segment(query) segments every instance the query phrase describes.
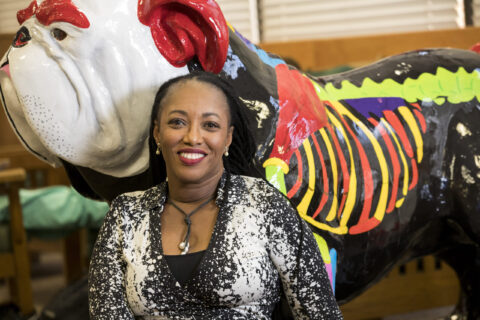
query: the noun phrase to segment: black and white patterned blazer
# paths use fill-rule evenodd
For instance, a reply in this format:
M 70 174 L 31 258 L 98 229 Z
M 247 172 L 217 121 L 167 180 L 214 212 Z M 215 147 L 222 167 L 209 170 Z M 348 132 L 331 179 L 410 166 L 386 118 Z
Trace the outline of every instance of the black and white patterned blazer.
M 89 273 L 89 301 L 91 318 L 95 320 L 148 319 L 270 319 L 275 304 L 279 301 L 282 287 L 296 319 L 343 319 L 333 295 L 320 253 L 310 230 L 283 195 L 261 179 L 225 174 L 221 178 L 217 192 L 216 204 L 220 209 L 209 245 L 199 265 L 183 287 L 176 281 L 165 260 L 161 243 L 161 216 L 166 199 L 167 185 L 163 183 L 145 191 L 124 194 L 114 200 L 106 217 L 95 246 Z

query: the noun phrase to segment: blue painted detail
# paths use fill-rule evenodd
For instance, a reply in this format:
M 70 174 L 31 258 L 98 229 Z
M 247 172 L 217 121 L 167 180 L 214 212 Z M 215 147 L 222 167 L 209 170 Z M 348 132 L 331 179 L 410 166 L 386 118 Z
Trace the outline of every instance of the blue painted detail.
M 384 97 L 382 98 L 370 98 L 348 99 L 345 100 L 348 104 L 354 108 L 366 118 L 369 118 L 371 113 L 379 117 L 383 117 L 383 110 L 395 110 L 402 106 L 405 106 L 406 103 L 404 99 L 393 97 Z
M 280 64 L 285 64 L 285 63 L 282 59 L 270 57 L 265 51 L 257 47 L 255 47 L 255 50 L 260 58 L 263 62 L 269 65 L 273 68 Z
M 228 50 L 227 59 L 224 65 L 223 70 L 231 79 L 236 79 L 238 76 L 238 71 L 241 69 L 246 70 L 246 68 L 238 56 L 233 53 L 231 47 L 229 46 Z
M 331 248 L 329 253 L 330 253 L 331 264 L 332 274 L 332 286 L 333 292 L 335 295 L 335 283 L 337 267 L 337 251 L 333 248 Z
M 269 101 L 272 106 L 274 107 L 277 112 L 278 112 L 280 108 L 279 104 L 279 100 L 271 96 L 270 97 Z
M 282 59 L 278 58 L 274 58 L 269 56 L 268 53 L 258 47 L 252 43 L 240 33 L 235 29 L 233 29 L 235 33 L 249 48 L 251 50 L 257 53 L 257 54 L 263 62 L 269 65 L 274 69 L 276 65 L 281 64 L 285 64 L 285 63 Z
M 248 46 L 250 50 L 255 51 L 256 51 L 255 48 L 256 46 L 246 38 L 239 32 L 235 29 L 234 30 L 235 34 Z

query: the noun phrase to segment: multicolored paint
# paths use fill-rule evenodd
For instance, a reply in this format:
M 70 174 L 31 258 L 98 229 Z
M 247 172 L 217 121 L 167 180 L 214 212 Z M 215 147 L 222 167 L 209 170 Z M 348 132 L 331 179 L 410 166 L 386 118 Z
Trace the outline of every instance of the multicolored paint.
M 280 158 L 273 152 L 273 157 L 265 161 L 264 166 L 279 166 L 284 174 L 288 173 L 288 164 L 294 154 L 298 177 L 293 185 L 280 187 L 289 198 L 297 197 L 301 184 L 308 184 L 308 189 L 302 196 L 297 208 L 301 216 L 310 223 L 320 229 L 339 234 L 356 234 L 366 232 L 378 225 L 383 219 L 384 215 L 401 206 L 408 191 L 416 186 L 418 178 L 418 165 L 423 159 L 423 140 L 422 135 L 426 130 L 426 123 L 418 104 L 408 104 L 401 98 L 362 98 L 340 101 L 324 101 L 323 106 L 329 121 L 301 140 L 301 146 L 287 145 L 275 146 L 289 156 L 288 162 Z M 372 166 L 379 170 L 381 179 L 380 195 L 373 204 L 374 185 L 372 175 Z M 356 225 L 348 228 L 347 225 L 355 204 L 359 200 L 362 204 L 362 212 Z M 279 174 L 271 176 L 266 177 L 275 185 L 281 185 L 282 178 Z M 365 148 L 373 149 L 377 159 L 368 159 Z M 316 164 L 320 167 L 322 180 L 315 177 Z M 363 190 L 364 199 L 356 199 L 358 190 Z M 339 225 L 333 226 L 327 223 L 340 218 Z M 360 171 L 356 166 L 355 158 L 360 159 Z M 304 183 L 303 171 L 309 172 Z M 343 183 L 339 186 L 339 177 L 343 177 Z M 317 188 L 315 183 L 321 183 L 323 188 Z M 330 165 L 325 165 L 325 158 L 329 159 Z M 388 183 L 393 179 L 392 186 Z
M 366 77 L 361 87 L 357 87 L 347 80 L 343 81 L 341 88 L 335 88 L 332 83 L 327 83 L 324 88 L 304 74 L 296 70 L 289 70 L 286 64 L 276 64 L 280 110 L 274 146 L 269 158 L 264 163 L 267 179 L 289 198 L 300 198 L 297 208 L 302 217 L 317 228 L 338 234 L 357 234 L 367 232 L 380 224 L 384 216 L 402 205 L 408 192 L 418 184 L 418 165 L 423 159 L 423 135 L 426 131 L 426 123 L 418 101 L 431 101 L 440 106 L 447 100 L 452 103 L 461 103 L 480 99 L 480 69 L 468 74 L 462 66 L 454 73 L 440 67 L 435 75 L 424 73 L 417 79 L 407 79 L 403 85 L 387 78 L 379 84 Z M 373 204 L 374 186 L 371 169 L 378 169 L 381 174 L 379 196 Z M 356 201 L 362 202 L 362 211 L 357 224 L 347 227 Z M 297 177 L 293 184 L 286 186 L 284 175 L 289 173 L 292 159 L 295 163 Z M 377 159 L 369 159 L 364 148 L 372 148 Z M 357 173 L 355 158 L 360 158 L 360 178 Z M 309 185 L 306 191 L 299 195 L 300 185 Z M 364 197 L 356 200 L 359 189 Z M 332 225 L 335 219 L 340 219 L 339 225 Z M 314 173 L 321 170 L 321 180 Z M 339 177 L 343 177 L 343 184 L 339 186 Z M 317 188 L 316 183 L 321 183 L 323 188 Z M 325 158 L 329 159 L 329 165 L 325 165 Z M 269 57 L 265 63 L 272 64 Z M 304 171 L 309 173 L 304 179 Z M 359 140 L 363 138 L 364 142 L 365 146 Z M 341 147 L 339 140 L 344 142 Z
M 434 200 L 431 190 L 421 179 L 430 163 L 424 164 L 426 152 L 424 139 L 431 140 L 438 124 L 437 120 L 425 117 L 443 108 L 448 108 L 452 114 L 464 104 L 478 104 L 480 97 L 480 61 L 475 67 L 469 66 L 468 71 L 461 65 L 453 68 L 448 64 L 429 67 L 422 73 L 409 62 L 411 57 L 392 58 L 395 67 L 378 65 L 376 74 L 369 69 L 360 77 L 355 74 L 350 79 L 337 76 L 316 79 L 287 66 L 283 61 L 247 44 L 263 62 L 275 70 L 278 103 L 275 135 L 270 153 L 262 161 L 266 178 L 296 204 L 299 214 L 311 225 L 334 288 L 337 281 L 336 276 L 337 259 L 337 250 L 345 257 L 345 243 L 333 241 L 331 235 L 356 237 L 374 232 L 383 233 L 385 227 L 381 223 L 388 217 L 394 221 L 399 221 L 412 214 L 412 207 L 419 196 Z M 413 54 L 419 57 L 429 57 L 433 53 L 427 49 Z M 445 178 L 441 178 L 442 191 L 447 188 Z M 390 70 L 391 77 L 384 76 L 379 79 L 378 74 L 389 74 L 384 70 Z M 470 173 L 464 180 L 468 182 L 474 178 Z M 480 204 L 478 197 L 471 202 Z M 410 70 L 418 70 L 413 75 Z

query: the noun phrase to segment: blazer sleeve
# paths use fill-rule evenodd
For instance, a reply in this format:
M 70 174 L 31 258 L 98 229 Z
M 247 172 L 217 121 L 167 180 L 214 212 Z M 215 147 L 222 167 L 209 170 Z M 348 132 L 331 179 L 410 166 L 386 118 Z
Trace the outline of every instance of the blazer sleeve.
M 279 274 L 284 292 L 295 319 L 343 319 L 333 293 L 329 279 L 317 244 L 309 227 L 283 195 L 278 194 L 272 202 L 272 210 L 269 214 L 270 219 L 269 244 L 270 257 Z
M 133 320 L 134 316 L 128 304 L 126 297 L 125 282 L 125 265 L 122 255 L 122 246 L 125 227 L 123 221 L 121 201 L 117 198 L 112 203 L 110 210 L 107 214 L 99 233 L 92 255 L 89 271 L 89 281 L 88 279 L 89 290 L 88 294 L 89 302 L 90 319 L 95 320 Z

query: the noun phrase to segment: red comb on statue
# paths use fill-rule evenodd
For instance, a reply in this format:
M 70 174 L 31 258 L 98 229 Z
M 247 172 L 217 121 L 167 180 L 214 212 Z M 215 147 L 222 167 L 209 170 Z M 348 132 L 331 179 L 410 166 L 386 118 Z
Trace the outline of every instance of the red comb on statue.
M 224 17 L 217 3 L 212 0 L 139 0 L 138 5 L 138 17 L 141 23 L 150 27 L 152 36 L 159 51 L 173 66 L 180 67 L 185 65 L 196 55 L 204 70 L 216 73 L 221 71 L 226 60 L 228 49 L 228 28 Z
M 33 0 L 29 5 L 27 8 L 20 10 L 17 13 L 17 20 L 20 25 L 25 21 L 34 15 L 36 11 L 38 6 L 35 0 Z

